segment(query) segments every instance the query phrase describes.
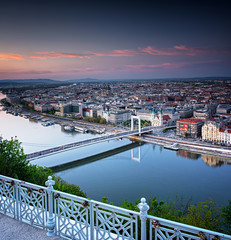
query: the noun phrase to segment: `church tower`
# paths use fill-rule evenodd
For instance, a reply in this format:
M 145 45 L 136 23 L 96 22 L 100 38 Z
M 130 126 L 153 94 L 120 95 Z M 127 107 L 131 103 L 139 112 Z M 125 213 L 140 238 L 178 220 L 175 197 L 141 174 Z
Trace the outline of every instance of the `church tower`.
M 157 112 L 154 111 L 154 108 L 152 111 L 152 118 L 151 120 L 152 126 L 157 126 L 155 127 L 159 126 L 163 126 L 163 116 L 162 109 L 161 109 Z

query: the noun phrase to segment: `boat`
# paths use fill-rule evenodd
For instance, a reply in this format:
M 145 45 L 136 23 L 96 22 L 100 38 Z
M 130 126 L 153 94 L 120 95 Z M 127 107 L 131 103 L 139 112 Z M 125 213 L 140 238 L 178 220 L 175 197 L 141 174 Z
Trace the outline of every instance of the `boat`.
M 171 145 L 164 145 L 164 148 L 177 151 L 178 149 L 179 151 L 179 144 L 177 143 L 175 143 Z
M 50 125 L 49 122 L 45 122 L 40 125 L 44 126 L 49 126 Z
M 69 125 L 65 125 L 64 128 L 64 130 L 69 131 L 73 131 L 74 130 L 74 126 Z
M 88 129 L 77 126 L 73 127 L 75 128 L 75 131 L 83 133 L 85 133 L 89 130 Z
M 97 129 L 96 132 L 100 134 L 103 134 L 105 132 L 105 128 L 101 129 Z
M 54 125 L 54 122 L 52 121 L 46 121 L 48 122 L 44 122 L 40 125 L 46 126 L 49 126 Z

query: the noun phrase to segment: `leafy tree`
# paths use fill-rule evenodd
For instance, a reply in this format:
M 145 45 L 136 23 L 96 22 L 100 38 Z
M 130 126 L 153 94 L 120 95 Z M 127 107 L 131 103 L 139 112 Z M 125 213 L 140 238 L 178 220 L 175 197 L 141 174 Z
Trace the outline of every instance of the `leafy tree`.
M 29 182 L 39 185 L 44 185 L 48 178 L 48 176 L 52 176 L 55 181 L 55 186 L 53 187 L 57 190 L 63 191 L 72 194 L 84 197 L 86 197 L 86 193 L 81 190 L 79 186 L 71 184 L 69 184 L 59 177 L 54 176 L 52 170 L 49 168 L 35 165 L 31 165 L 29 161 L 27 160 L 20 142 L 16 139 L 11 138 L 11 140 L 4 140 L 0 136 L 0 174 Z
M 223 209 L 222 213 L 224 220 L 224 224 L 223 222 L 225 229 L 226 227 L 226 232 L 227 234 L 231 234 L 231 200 L 229 200 L 229 204 L 225 207 Z
M 53 174 L 51 169 L 46 167 L 43 167 L 35 165 L 28 165 L 28 169 L 29 173 L 26 181 L 37 184 L 38 185 L 44 185 L 48 178 L 48 176 L 52 176 Z
M 27 160 L 20 142 L 15 138 L 11 138 L 11 140 L 4 140 L 1 136 L 0 139 L 0 174 L 11 177 L 19 179 L 25 179 L 29 174 L 28 167 L 29 161 Z
M 85 193 L 81 190 L 79 186 L 73 184 L 69 184 L 60 177 L 58 176 L 53 176 L 53 180 L 55 180 L 55 182 L 54 189 L 57 190 L 69 193 L 75 195 L 83 197 L 87 197 L 86 193 Z
M 106 119 L 105 118 L 101 118 L 99 122 L 101 124 L 106 124 Z
M 211 229 L 215 231 L 220 231 L 221 218 L 219 217 L 220 213 L 220 209 L 217 207 L 215 202 L 211 199 L 208 201 L 200 202 L 196 205 L 193 205 L 189 206 L 187 215 L 181 219 L 181 222 L 183 222 L 187 224 L 197 226 L 202 228 Z

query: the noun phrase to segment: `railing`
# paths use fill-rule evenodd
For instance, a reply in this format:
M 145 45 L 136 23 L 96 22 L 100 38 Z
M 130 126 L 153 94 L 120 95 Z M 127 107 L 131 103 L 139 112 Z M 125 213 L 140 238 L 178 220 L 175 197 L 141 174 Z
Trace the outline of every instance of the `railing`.
M 76 196 L 62 192 L 53 189 L 54 182 L 50 176 L 46 183 L 47 188 L 0 175 L 0 212 L 11 217 L 48 231 L 47 236 L 57 235 L 67 239 L 83 240 L 94 239 L 100 240 L 107 239 L 139 239 L 144 240 L 148 239 L 163 240 L 180 240 L 204 239 L 211 240 L 231 240 L 231 236 L 167 220 L 148 215 L 147 214 L 149 207 L 143 197 L 139 206 L 140 212 L 135 212 L 100 202 Z

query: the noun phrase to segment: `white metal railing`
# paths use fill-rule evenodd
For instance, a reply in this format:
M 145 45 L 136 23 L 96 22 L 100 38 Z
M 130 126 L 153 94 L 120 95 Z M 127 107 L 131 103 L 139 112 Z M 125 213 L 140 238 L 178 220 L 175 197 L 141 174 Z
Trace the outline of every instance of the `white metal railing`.
M 83 240 L 94 239 L 98 240 L 109 239 L 137 239 L 145 240 L 149 238 L 151 240 L 200 240 L 231 240 L 231 236 L 179 223 L 156 217 L 147 214 L 149 207 L 144 197 L 138 205 L 140 212 L 132 211 L 100 202 L 80 197 L 66 193 L 54 190 L 53 186 L 55 182 L 49 177 L 46 183 L 47 187 L 40 186 L 0 175 L 0 213 L 4 214 L 16 219 L 47 230 L 47 236 L 57 235 L 67 239 Z

